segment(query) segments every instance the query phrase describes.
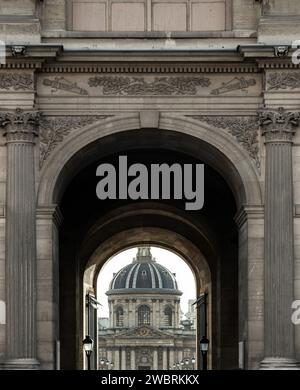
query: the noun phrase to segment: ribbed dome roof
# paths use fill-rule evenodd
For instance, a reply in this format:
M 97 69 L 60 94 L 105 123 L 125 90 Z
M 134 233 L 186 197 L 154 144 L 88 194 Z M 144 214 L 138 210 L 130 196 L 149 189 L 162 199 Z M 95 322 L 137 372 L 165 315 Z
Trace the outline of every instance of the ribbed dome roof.
M 152 256 L 150 247 L 139 247 L 137 254 L 132 263 L 122 268 L 119 272 L 115 274 L 110 284 L 108 295 L 118 293 L 129 293 L 131 289 L 147 290 L 151 293 L 169 293 L 182 294 L 178 290 L 175 274 L 173 274 L 165 267 L 157 263 Z

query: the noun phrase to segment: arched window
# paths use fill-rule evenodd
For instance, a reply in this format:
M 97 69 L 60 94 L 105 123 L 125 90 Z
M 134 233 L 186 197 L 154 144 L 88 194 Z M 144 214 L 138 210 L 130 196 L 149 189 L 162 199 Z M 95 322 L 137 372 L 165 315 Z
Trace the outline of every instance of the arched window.
M 150 309 L 147 305 L 143 305 L 139 307 L 138 312 L 138 325 L 150 325 Z
M 123 327 L 124 325 L 124 312 L 122 307 L 120 306 L 116 308 L 116 327 Z
M 169 306 L 167 306 L 164 311 L 165 319 L 165 325 L 168 326 L 172 326 L 172 316 L 173 312 L 171 307 Z

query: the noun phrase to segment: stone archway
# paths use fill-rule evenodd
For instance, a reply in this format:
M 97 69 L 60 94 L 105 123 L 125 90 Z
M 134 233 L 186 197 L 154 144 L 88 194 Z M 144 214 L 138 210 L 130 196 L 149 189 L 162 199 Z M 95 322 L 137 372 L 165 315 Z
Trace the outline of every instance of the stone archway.
M 246 152 L 221 131 L 208 127 L 200 127 L 196 121 L 165 117 L 160 124 L 160 130 L 131 130 L 140 127 L 136 116 L 129 116 L 125 119 L 108 121 L 101 126 L 101 138 L 97 126 L 86 127 L 85 132 L 75 132 L 58 147 L 46 162 L 41 172 L 38 196 L 37 227 L 38 247 L 47 241 L 47 247 L 42 250 L 38 257 L 38 311 L 41 304 L 46 302 L 50 306 L 53 316 L 50 322 L 51 333 L 44 338 L 38 335 L 39 341 L 40 355 L 45 348 L 49 348 L 41 359 L 42 363 L 46 366 L 53 362 L 54 351 L 50 347 L 55 339 L 60 339 L 59 333 L 62 326 L 67 326 L 67 321 L 59 327 L 59 308 L 61 304 L 56 287 L 60 282 L 60 287 L 67 291 L 70 286 L 68 280 L 59 281 L 59 270 L 60 264 L 67 262 L 70 251 L 64 259 L 58 249 L 60 217 L 58 206 L 66 190 L 72 181 L 82 170 L 96 159 L 100 150 L 103 157 L 119 150 L 131 150 L 130 141 L 134 140 L 136 147 L 156 147 L 160 149 L 166 148 L 171 151 L 182 150 L 191 157 L 200 156 L 202 160 L 214 168 L 224 179 L 234 195 L 236 206 L 241 211 L 237 220 L 240 228 L 239 235 L 240 244 L 239 251 L 239 282 L 241 286 L 239 300 L 239 327 L 238 336 L 235 342 L 242 340 L 250 345 L 248 317 L 248 293 L 251 280 L 247 280 L 248 264 L 250 260 L 248 248 L 256 238 L 257 226 L 261 227 L 261 192 L 258 177 L 252 162 Z M 76 260 L 73 265 L 79 273 L 72 282 L 74 285 L 71 289 L 73 297 L 78 303 L 78 276 L 84 267 L 84 262 L 80 263 L 80 247 L 77 252 L 72 254 Z M 46 283 L 48 289 L 46 293 L 42 290 L 44 279 L 39 269 L 46 264 L 48 271 L 42 270 L 52 276 Z M 215 358 L 217 363 L 222 360 L 221 351 L 217 349 Z M 155 224 L 152 219 L 146 227 L 164 227 Z M 78 343 L 75 354 L 78 360 L 80 347 Z M 79 338 L 80 324 L 77 324 L 76 334 Z M 187 230 L 188 223 L 177 225 Z M 247 360 L 252 361 L 251 348 Z M 202 232 L 204 236 L 210 233 L 208 229 Z M 123 231 L 127 230 L 131 225 L 123 226 Z M 261 352 L 255 350 L 252 354 L 256 355 Z M 74 338 L 68 342 L 76 343 Z M 223 365 L 216 363 L 215 368 Z M 81 310 L 77 304 L 76 311 Z M 227 317 L 224 311 L 223 318 Z M 167 128 L 172 130 L 161 130 Z
M 86 270 L 88 274 L 91 285 L 96 292 L 97 288 L 97 278 L 102 267 L 106 261 L 118 253 L 129 248 L 145 244 L 163 248 L 175 253 L 185 261 L 190 267 L 195 279 L 196 284 L 197 296 L 201 291 L 206 290 L 210 297 L 208 312 L 209 331 L 208 336 L 212 341 L 212 316 L 216 316 L 216 312 L 218 309 L 218 297 L 212 296 L 211 273 L 210 269 L 203 255 L 193 243 L 184 237 L 170 230 L 155 227 L 149 228 L 144 227 L 125 230 L 112 236 L 107 240 L 100 244 L 91 256 L 86 266 Z M 210 350 L 209 357 L 209 362 L 212 363 L 212 355 L 215 360 L 215 346 Z M 79 367 L 84 357 L 80 354 L 79 358 L 78 365 Z M 197 361 L 200 361 L 200 351 L 198 350 L 198 357 Z M 85 295 L 81 290 L 79 296 L 84 297 Z M 143 212 L 152 211 L 148 208 L 143 210 Z M 80 350 L 81 340 L 78 340 L 78 345 Z M 197 334 L 197 339 L 199 342 L 200 334 Z M 216 325 L 213 332 L 217 333 Z M 211 313 L 214 306 L 215 312 Z M 82 324 L 79 332 L 82 332 Z M 84 304 L 81 300 L 80 305 Z

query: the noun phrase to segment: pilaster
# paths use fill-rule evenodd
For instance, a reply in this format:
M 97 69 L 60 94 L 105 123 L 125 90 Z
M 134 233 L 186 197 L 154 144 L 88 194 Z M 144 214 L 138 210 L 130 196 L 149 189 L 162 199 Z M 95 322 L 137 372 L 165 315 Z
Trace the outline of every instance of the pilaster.
M 286 112 L 282 107 L 275 111 L 269 111 L 265 110 L 260 113 L 260 122 L 262 129 L 262 133 L 265 137 L 266 151 L 265 196 L 265 251 L 264 274 L 264 349 L 265 357 L 261 364 L 261 369 L 288 369 L 297 368 L 298 364 L 295 359 L 294 340 L 294 330 L 291 318 L 291 305 L 294 299 L 294 251 L 293 228 L 293 185 L 292 152 L 293 139 L 300 117 L 299 113 Z
M 0 113 L 0 123 L 3 128 L 7 143 L 7 192 L 6 215 L 6 280 L 10 281 L 6 285 L 6 315 L 7 319 L 6 332 L 6 360 L 3 368 L 16 369 L 30 369 L 37 368 L 38 364 L 36 358 L 37 354 L 36 335 L 36 239 L 35 216 L 35 184 L 34 161 L 34 141 L 38 133 L 39 113 L 32 111 L 25 112 L 19 109 L 13 112 Z

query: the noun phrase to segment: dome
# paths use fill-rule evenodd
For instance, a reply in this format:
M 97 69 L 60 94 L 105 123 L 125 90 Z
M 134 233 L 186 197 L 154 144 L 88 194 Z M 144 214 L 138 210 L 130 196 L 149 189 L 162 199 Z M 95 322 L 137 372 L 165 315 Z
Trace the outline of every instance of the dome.
M 135 292 L 141 292 L 141 291 L 149 293 L 165 293 L 181 295 L 176 282 L 175 275 L 162 265 L 158 264 L 152 256 L 150 247 L 139 247 L 137 254 L 132 263 L 122 268 L 119 272 L 115 274 L 111 282 L 107 295 Z

